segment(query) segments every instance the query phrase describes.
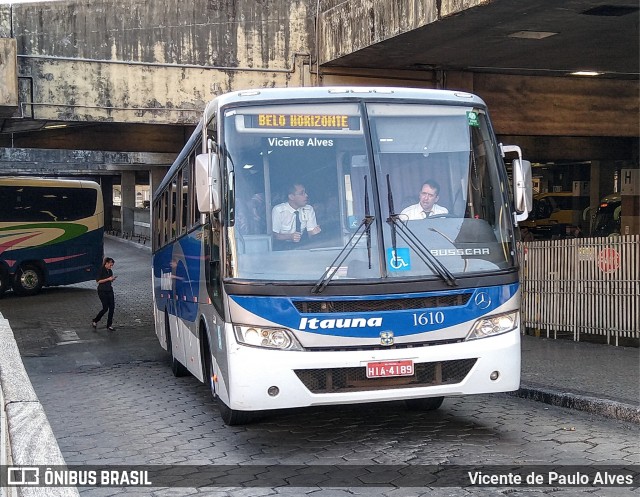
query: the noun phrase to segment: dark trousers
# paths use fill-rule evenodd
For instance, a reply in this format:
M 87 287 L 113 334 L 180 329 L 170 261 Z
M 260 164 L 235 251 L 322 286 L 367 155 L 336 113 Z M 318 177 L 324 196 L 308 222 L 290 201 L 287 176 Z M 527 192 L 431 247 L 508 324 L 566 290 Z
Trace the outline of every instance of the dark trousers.
M 101 310 L 96 316 L 93 321 L 97 323 L 99 322 L 103 315 L 108 311 L 107 323 L 107 327 L 110 327 L 112 325 L 113 317 L 115 306 L 115 300 L 113 291 L 109 292 L 98 292 L 98 295 L 103 306 Z

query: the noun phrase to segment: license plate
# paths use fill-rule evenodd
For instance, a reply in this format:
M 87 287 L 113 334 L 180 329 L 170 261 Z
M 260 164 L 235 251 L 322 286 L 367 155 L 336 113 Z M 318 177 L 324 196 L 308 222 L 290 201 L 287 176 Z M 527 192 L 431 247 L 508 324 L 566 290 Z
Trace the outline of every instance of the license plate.
M 413 360 L 399 360 L 397 361 L 371 362 L 366 364 L 366 374 L 367 378 L 382 378 L 387 377 L 410 376 L 414 374 Z

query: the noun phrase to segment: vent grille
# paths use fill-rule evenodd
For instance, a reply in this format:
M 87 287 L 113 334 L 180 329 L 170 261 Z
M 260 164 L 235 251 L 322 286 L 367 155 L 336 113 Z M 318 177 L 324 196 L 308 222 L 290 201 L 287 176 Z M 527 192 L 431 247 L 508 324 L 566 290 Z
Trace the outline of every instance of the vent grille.
M 415 374 L 411 376 L 382 378 L 366 378 L 366 367 L 322 369 L 294 370 L 297 376 L 311 393 L 333 393 L 388 389 L 434 386 L 460 383 L 467 375 L 478 359 L 465 359 L 461 360 L 414 364 Z
M 464 338 L 456 338 L 458 339 L 436 340 L 428 342 L 393 343 L 395 344 L 387 347 L 380 344 L 372 345 L 331 346 L 327 347 L 320 346 L 314 347 L 305 347 L 305 351 L 331 351 L 335 352 L 346 351 L 360 351 L 364 350 L 368 351 L 383 350 L 406 349 L 413 348 L 430 347 L 430 346 L 464 342 Z
M 443 307 L 462 306 L 466 305 L 472 295 L 469 293 L 461 294 L 424 297 L 396 299 L 366 300 L 313 301 L 293 301 L 294 305 L 299 312 L 311 314 L 316 313 L 342 313 L 365 312 L 393 311 Z

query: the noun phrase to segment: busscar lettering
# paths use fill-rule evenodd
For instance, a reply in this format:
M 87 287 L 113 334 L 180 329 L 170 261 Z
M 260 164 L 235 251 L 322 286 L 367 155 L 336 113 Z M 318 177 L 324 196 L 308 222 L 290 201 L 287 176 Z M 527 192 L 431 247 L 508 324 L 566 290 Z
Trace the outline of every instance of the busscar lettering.
M 430 251 L 433 255 L 438 256 L 461 256 L 484 255 L 489 255 L 490 253 L 489 248 L 452 248 L 448 249 L 431 249 Z
M 382 326 L 382 317 L 362 318 L 351 318 L 329 319 L 308 318 L 302 317 L 298 328 L 302 330 L 307 329 L 333 329 L 338 328 L 342 329 L 351 328 L 355 328 L 378 327 Z

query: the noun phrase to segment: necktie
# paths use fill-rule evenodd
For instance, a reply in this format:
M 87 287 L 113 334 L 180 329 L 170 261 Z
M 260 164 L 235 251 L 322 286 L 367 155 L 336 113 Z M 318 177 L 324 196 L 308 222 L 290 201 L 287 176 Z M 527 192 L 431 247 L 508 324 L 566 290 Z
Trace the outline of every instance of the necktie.
M 295 212 L 295 231 L 299 233 L 301 233 L 301 222 L 299 212 L 297 209 Z

